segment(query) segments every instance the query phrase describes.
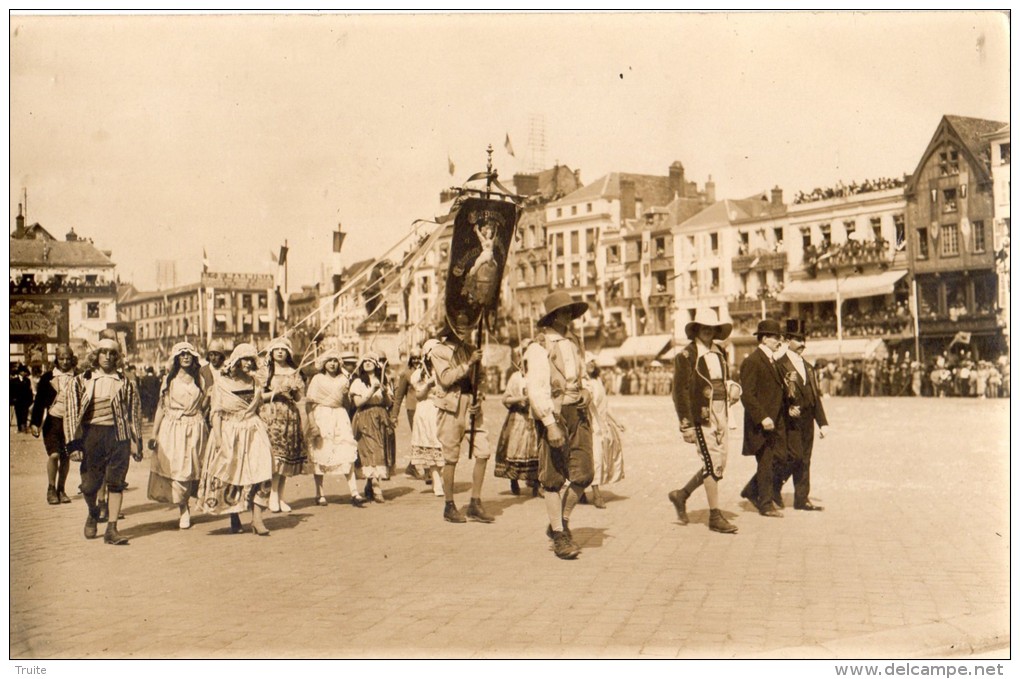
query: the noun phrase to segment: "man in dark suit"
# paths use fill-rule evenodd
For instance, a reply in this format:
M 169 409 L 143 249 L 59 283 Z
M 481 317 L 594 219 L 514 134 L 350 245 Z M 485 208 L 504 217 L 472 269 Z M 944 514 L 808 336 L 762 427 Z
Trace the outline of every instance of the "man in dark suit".
M 30 372 L 27 366 L 19 365 L 15 374 L 10 380 L 10 399 L 15 411 L 18 431 L 24 433 L 29 431 L 29 414 L 34 398 L 33 388 L 30 379 Z
M 757 457 L 757 472 L 742 491 L 741 496 L 751 501 L 763 516 L 773 517 L 783 516 L 776 505 L 775 479 L 776 467 L 786 459 L 786 406 L 783 380 L 776 364 L 783 354 L 781 340 L 782 330 L 778 321 L 767 319 L 759 322 L 756 333 L 759 345 L 743 362 L 740 368 L 741 401 L 744 407 L 744 435 L 742 455 Z
M 786 322 L 785 337 L 788 343 L 788 350 L 778 363 L 789 386 L 787 444 L 790 457 L 782 472 L 777 478 L 778 488 L 792 475 L 795 490 L 794 509 L 810 511 L 821 511 L 823 507 L 812 504 L 809 499 L 810 483 L 810 466 L 816 422 L 819 427 L 819 436 L 823 439 L 828 425 L 814 368 L 801 357 L 805 347 L 805 330 L 802 320 L 790 319 Z

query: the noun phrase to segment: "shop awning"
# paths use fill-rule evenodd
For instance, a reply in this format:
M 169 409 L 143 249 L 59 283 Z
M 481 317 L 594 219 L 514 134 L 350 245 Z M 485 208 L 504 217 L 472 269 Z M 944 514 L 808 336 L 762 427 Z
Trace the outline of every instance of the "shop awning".
M 215 320 L 219 322 L 226 322 L 227 320 L 227 315 L 218 313 L 214 315 Z
M 618 357 L 627 360 L 654 358 L 665 351 L 672 342 L 672 336 L 668 334 L 661 335 L 648 335 L 628 337 L 616 351 Z
M 264 323 L 268 323 L 270 322 L 270 318 L 269 314 L 259 314 L 259 320 Z
M 883 340 L 876 338 L 848 338 L 841 341 L 834 339 L 817 340 L 808 339 L 803 356 L 812 362 L 820 358 L 836 360 L 841 357 L 845 360 L 864 360 L 874 358 L 883 359 L 888 356 L 888 350 Z
M 797 280 L 788 282 L 778 296 L 780 302 L 810 302 L 835 301 L 837 296 L 837 284 L 840 297 L 844 300 L 854 298 L 891 294 L 896 282 L 906 275 L 905 269 L 898 271 L 888 271 L 875 274 L 843 276 L 835 278 Z
M 617 348 L 608 348 L 600 351 L 596 356 L 596 365 L 599 367 L 609 367 L 617 365 L 618 359 Z

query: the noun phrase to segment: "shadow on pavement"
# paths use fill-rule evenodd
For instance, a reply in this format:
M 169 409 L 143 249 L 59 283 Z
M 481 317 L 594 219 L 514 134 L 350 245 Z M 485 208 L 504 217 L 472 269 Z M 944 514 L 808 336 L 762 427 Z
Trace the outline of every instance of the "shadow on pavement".
M 574 540 L 582 549 L 602 547 L 605 540 L 610 537 L 606 529 L 602 528 L 575 527 L 571 524 L 570 528 Z

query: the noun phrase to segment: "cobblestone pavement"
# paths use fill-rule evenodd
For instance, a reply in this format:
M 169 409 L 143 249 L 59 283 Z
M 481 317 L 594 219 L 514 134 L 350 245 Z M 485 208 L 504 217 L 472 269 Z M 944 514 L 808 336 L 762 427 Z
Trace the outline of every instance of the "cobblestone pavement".
M 131 537 L 131 546 L 115 547 L 81 537 L 86 508 L 79 495 L 71 505 L 46 505 L 43 445 L 27 435 L 11 434 L 10 658 L 481 657 L 585 657 L 678 658 L 783 657 L 848 658 L 937 656 L 999 648 L 1009 644 L 1009 417 L 1007 401 L 908 399 L 827 399 L 832 434 L 815 445 L 812 500 L 827 510 L 820 513 L 787 510 L 784 519 L 761 518 L 738 494 L 754 462 L 739 455 L 740 428 L 732 432 L 729 470 L 721 486 L 721 505 L 739 528 L 737 536 L 711 533 L 703 493 L 689 501 L 692 524 L 680 526 L 665 495 L 691 477 L 698 463 L 692 448 L 681 443 L 671 402 L 667 397 L 615 397 L 612 406 L 625 431 L 626 480 L 604 489 L 609 507 L 578 506 L 571 527 L 584 552 L 575 562 L 557 560 L 544 533 L 546 519 L 541 499 L 511 495 L 506 481 L 489 476 L 482 496 L 496 523 L 453 525 L 441 520 L 442 504 L 421 482 L 398 476 L 386 483 L 387 503 L 358 509 L 347 504 L 346 483 L 328 478 L 329 507 L 314 506 L 311 476 L 290 481 L 287 494 L 294 511 L 269 516 L 270 538 L 229 534 L 227 519 L 196 514 L 191 531 L 177 530 L 177 510 L 145 499 L 148 463 L 132 464 L 121 529 Z M 471 467 L 462 461 L 457 474 L 457 504 L 467 504 Z M 486 404 L 490 422 L 501 422 L 502 410 L 495 398 Z M 403 420 L 398 440 L 408 441 Z M 72 468 L 70 493 L 79 480 Z

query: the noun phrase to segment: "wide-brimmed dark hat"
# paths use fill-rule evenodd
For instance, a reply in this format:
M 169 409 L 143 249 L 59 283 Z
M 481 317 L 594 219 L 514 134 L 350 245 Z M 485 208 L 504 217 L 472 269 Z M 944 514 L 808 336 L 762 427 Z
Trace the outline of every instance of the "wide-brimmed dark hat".
M 545 313 L 537 322 L 538 326 L 547 325 L 553 315 L 561 309 L 567 308 L 570 309 L 572 319 L 576 319 L 582 316 L 589 308 L 587 303 L 582 301 L 575 301 L 571 295 L 565 291 L 559 290 L 548 294 L 544 301 Z
M 789 338 L 804 342 L 806 335 L 806 328 L 803 319 L 787 319 L 785 325 L 785 336 Z
M 715 330 L 715 339 L 720 340 L 724 340 L 729 337 L 732 330 L 732 323 L 727 323 L 721 322 L 717 312 L 711 309 L 698 309 L 694 319 L 685 326 L 685 333 L 689 339 L 695 339 L 698 326 L 711 327 Z
M 781 337 L 783 335 L 783 331 L 778 321 L 771 319 L 764 319 L 759 322 L 755 334 L 756 337 L 760 339 L 764 335 L 773 335 Z

